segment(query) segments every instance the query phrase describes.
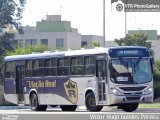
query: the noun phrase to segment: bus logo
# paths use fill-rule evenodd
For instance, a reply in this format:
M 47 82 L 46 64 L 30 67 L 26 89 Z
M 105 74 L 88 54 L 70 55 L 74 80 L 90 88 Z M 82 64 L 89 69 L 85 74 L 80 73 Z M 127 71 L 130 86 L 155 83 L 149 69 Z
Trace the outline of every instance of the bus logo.
M 70 101 L 74 104 L 76 104 L 78 99 L 78 90 L 77 83 L 74 82 L 70 80 L 68 80 L 68 81 L 64 83 L 64 87 L 67 95 Z

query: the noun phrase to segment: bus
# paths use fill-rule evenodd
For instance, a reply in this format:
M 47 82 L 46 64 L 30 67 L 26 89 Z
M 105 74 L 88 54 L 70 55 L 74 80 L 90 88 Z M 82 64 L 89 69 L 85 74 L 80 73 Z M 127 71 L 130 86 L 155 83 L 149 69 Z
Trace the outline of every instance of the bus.
M 153 69 L 152 67 L 153 61 L 148 48 L 137 46 L 120 46 L 118 47 L 113 47 L 101 48 L 66 51 L 37 53 L 21 55 L 7 56 L 4 59 L 4 95 L 6 100 L 12 103 L 16 104 L 31 105 L 31 110 L 38 111 L 45 111 L 47 108 L 47 106 L 59 106 L 64 111 L 75 111 L 77 107 L 82 106 L 86 106 L 87 110 L 92 111 L 100 111 L 105 106 L 117 106 L 118 109 L 121 109 L 127 112 L 131 112 L 137 109 L 140 102 L 153 102 Z

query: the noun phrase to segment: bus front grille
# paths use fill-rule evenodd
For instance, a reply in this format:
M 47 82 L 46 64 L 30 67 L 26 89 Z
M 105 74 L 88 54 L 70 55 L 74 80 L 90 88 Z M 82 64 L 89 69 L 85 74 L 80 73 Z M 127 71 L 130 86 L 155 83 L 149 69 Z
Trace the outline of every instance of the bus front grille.
M 136 100 L 140 100 L 141 97 L 139 96 L 136 96 L 132 97 L 127 97 L 125 98 L 129 101 Z
M 124 91 L 140 91 L 146 88 L 146 86 L 142 86 L 138 87 L 120 87 L 120 89 L 122 89 Z

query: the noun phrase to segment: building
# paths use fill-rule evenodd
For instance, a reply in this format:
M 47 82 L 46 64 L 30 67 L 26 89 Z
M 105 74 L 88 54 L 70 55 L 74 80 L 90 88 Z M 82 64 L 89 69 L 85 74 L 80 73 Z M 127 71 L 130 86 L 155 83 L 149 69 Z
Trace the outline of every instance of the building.
M 94 46 L 93 47 L 93 42 L 96 42 L 100 44 L 100 46 L 103 46 L 103 36 L 93 35 L 81 35 L 81 46 L 84 47 L 89 48 L 93 48 Z
M 41 21 L 36 22 L 36 26 L 26 26 L 22 29 L 24 29 L 24 34 L 15 33 L 15 38 L 18 42 L 21 47 L 24 47 L 30 45 L 48 45 L 51 49 L 53 51 L 59 49 L 67 50 L 68 49 L 80 49 L 81 47 L 92 48 L 93 48 L 93 43 L 94 41 L 100 44 L 100 46 L 103 46 L 103 36 L 93 35 L 80 35 L 82 34 L 78 33 L 78 29 L 74 28 L 71 27 L 71 22 L 69 21 L 62 21 L 61 19 L 61 15 L 47 15 L 46 18 Z M 160 60 L 160 52 L 159 54 L 160 48 L 159 46 L 160 42 L 160 35 L 157 34 L 157 30 L 130 30 L 129 29 L 128 34 L 132 34 L 143 33 L 148 36 L 148 42 L 149 40 L 152 44 L 152 50 L 154 50 L 156 60 Z M 113 41 L 106 41 L 106 47 L 113 46 L 117 46 L 117 44 Z M 1 29 L 0 28 L 0 33 L 4 32 Z
M 47 45 L 52 49 L 50 50 L 63 49 L 65 50 L 70 49 L 80 49 L 81 47 L 81 36 L 79 32 L 78 34 L 78 29 L 74 28 L 71 27 L 71 22 L 69 21 L 62 21 L 61 19 L 61 15 L 47 15 L 45 20 L 40 21 L 36 22 L 36 26 L 27 26 L 23 28 L 24 30 L 24 34 L 15 33 L 15 40 L 17 40 L 20 46 L 24 47 L 30 45 Z
M 148 38 L 146 39 L 151 40 L 157 40 L 158 38 L 158 37 L 157 33 L 158 35 L 157 30 L 130 30 L 129 29 L 128 34 L 139 34 L 140 33 L 148 36 Z
M 160 60 L 160 45 L 159 47 L 160 43 L 160 40 L 147 40 L 152 43 L 152 48 L 151 48 L 154 52 L 154 56 L 155 60 Z

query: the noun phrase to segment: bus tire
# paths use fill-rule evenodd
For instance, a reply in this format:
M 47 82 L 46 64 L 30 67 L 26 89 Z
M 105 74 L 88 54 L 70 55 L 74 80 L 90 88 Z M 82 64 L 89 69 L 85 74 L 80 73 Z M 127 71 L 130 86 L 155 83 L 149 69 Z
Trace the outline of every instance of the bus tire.
M 126 104 L 122 104 L 117 107 L 119 108 L 126 112 L 132 112 L 136 110 L 138 108 L 139 104 L 140 103 L 130 103 Z
M 77 105 L 62 105 L 60 106 L 62 110 L 63 111 L 75 111 L 77 107 Z
M 104 106 L 96 106 L 96 102 L 95 97 L 93 92 L 92 92 L 90 93 L 86 96 L 85 102 L 86 106 L 86 108 L 90 111 L 101 111 L 103 107 Z
M 31 109 L 31 110 L 36 111 L 46 111 L 47 107 L 46 105 L 39 105 L 38 98 L 36 94 L 34 93 L 33 92 L 30 99 Z

